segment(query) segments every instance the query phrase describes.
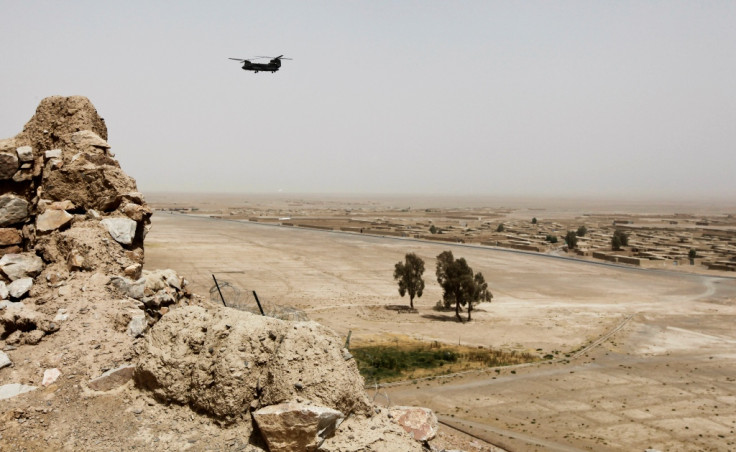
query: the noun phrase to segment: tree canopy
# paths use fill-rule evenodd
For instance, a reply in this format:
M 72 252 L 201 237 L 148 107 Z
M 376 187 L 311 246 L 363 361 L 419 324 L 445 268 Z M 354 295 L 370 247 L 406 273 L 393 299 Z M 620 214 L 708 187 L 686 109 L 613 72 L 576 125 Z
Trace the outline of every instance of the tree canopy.
M 422 276 L 425 270 L 425 265 L 423 260 L 414 253 L 406 253 L 404 262 L 399 261 L 395 264 L 394 275 L 394 279 L 398 281 L 398 290 L 401 297 L 408 293 L 410 301 L 410 306 L 413 310 L 413 300 L 415 297 L 419 298 L 422 296 L 425 284 Z
M 492 295 L 481 272 L 475 274 L 464 258 L 455 259 L 451 251 L 444 251 L 437 256 L 436 272 L 437 280 L 443 290 L 443 300 L 446 308 L 455 303 L 455 312 L 457 319 L 461 321 L 460 312 L 460 306 L 467 306 L 468 316 L 468 321 L 471 321 L 471 314 L 474 304 L 485 301 L 491 301 Z
M 567 233 L 565 237 L 565 242 L 566 242 L 569 249 L 573 249 L 576 248 L 577 244 L 577 235 L 575 231 L 567 231 Z

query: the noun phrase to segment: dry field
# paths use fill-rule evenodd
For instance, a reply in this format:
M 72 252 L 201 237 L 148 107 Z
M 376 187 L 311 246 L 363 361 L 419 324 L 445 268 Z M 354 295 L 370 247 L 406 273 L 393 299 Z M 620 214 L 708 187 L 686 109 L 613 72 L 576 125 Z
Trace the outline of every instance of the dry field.
M 212 275 L 256 292 L 264 302 L 297 308 L 346 337 L 351 330 L 353 343 L 396 332 L 420 339 L 533 352 L 571 358 L 557 362 L 413 382 L 384 389 L 392 403 L 428 405 L 445 421 L 510 450 L 712 450 L 736 450 L 736 332 L 736 280 L 716 273 L 712 276 L 620 267 L 482 247 L 296 228 L 156 212 L 146 243 L 146 268 L 172 268 L 189 279 L 197 293 L 207 293 L 212 285 Z M 452 250 L 456 257 L 465 257 L 474 270 L 483 272 L 495 297 L 492 303 L 478 306 L 469 325 L 455 322 L 452 314 L 431 309 L 442 295 L 434 277 L 434 256 L 445 250 Z M 412 251 L 425 259 L 427 288 L 423 297 L 415 301 L 418 313 L 399 313 L 394 306 L 408 304 L 408 299 L 400 298 L 392 278 L 393 264 Z M 572 353 L 591 344 L 595 345 L 577 356 Z

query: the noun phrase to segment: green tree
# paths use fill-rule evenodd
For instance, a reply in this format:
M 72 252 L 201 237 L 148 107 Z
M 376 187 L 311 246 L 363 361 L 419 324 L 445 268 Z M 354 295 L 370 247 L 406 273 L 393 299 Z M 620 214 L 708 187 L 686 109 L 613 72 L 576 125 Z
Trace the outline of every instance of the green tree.
M 553 235 L 547 234 L 545 240 L 553 244 L 557 243 L 558 241 L 558 237 L 555 235 Z
M 565 242 L 566 242 L 569 249 L 573 249 L 576 248 L 577 244 L 577 236 L 575 232 L 570 230 L 571 231 L 567 231 L 567 233 L 565 237 Z
M 431 225 L 429 229 L 429 230 L 431 234 L 435 234 L 437 233 L 437 229 L 435 225 Z
M 576 234 L 578 237 L 582 237 L 586 235 L 587 231 L 587 230 L 586 226 L 582 225 L 577 229 Z
M 621 246 L 628 246 L 628 235 L 624 232 L 620 230 L 615 230 L 613 234 L 612 241 L 612 250 L 617 251 L 621 250 Z
M 410 306 L 413 310 L 413 300 L 415 297 L 419 298 L 422 296 L 425 285 L 422 276 L 425 270 L 424 261 L 414 253 L 406 253 L 404 262 L 399 261 L 395 264 L 394 279 L 398 281 L 398 289 L 401 297 L 408 293 L 410 300 Z
M 697 252 L 696 250 L 691 248 L 688 253 L 688 256 L 691 261 L 697 257 Z
M 436 272 L 437 280 L 443 290 L 443 301 L 446 307 L 455 304 L 455 312 L 457 319 L 461 321 L 460 312 L 460 306 L 468 306 L 468 321 L 470 321 L 473 304 L 485 301 L 490 301 L 493 297 L 481 272 L 475 274 L 464 258 L 455 259 L 451 251 L 444 251 L 437 256 Z
M 533 217 L 531 223 L 533 224 L 537 224 L 537 218 L 535 217 Z
M 499 224 L 496 230 L 498 232 L 503 232 L 505 229 L 504 224 L 502 223 L 500 224 Z

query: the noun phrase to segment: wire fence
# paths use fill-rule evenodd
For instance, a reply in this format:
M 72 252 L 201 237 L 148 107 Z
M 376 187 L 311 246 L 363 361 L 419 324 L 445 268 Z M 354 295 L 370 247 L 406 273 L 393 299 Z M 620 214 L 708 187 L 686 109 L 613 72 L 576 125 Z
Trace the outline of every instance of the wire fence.
M 308 317 L 304 311 L 291 307 L 277 304 L 256 294 L 255 290 L 242 288 L 235 282 L 217 279 L 217 284 L 213 284 L 209 290 L 210 300 L 219 304 L 224 301 L 226 306 L 232 308 L 258 315 L 262 314 L 257 304 L 259 301 L 263 311 L 263 315 L 283 320 L 294 321 L 307 321 Z

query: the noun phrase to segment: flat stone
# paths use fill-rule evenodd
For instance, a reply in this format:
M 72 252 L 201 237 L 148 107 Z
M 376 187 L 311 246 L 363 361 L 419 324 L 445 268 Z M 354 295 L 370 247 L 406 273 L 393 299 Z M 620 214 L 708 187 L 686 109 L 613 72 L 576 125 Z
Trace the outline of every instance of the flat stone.
M 18 299 L 21 298 L 29 292 L 33 285 L 33 279 L 29 277 L 25 278 L 21 278 L 14 281 L 7 287 L 10 297 Z
M 420 407 L 401 406 L 391 407 L 389 412 L 397 423 L 407 432 L 412 434 L 414 439 L 421 442 L 431 440 L 436 436 L 438 428 L 438 421 L 436 416 L 431 409 Z
M 46 159 L 60 159 L 62 156 L 62 150 L 60 149 L 54 149 L 50 150 L 46 150 L 44 154 Z
M 19 253 L 17 254 L 6 254 L 0 258 L 0 270 L 13 281 L 22 278 L 37 276 L 44 268 L 43 260 L 38 256 L 32 253 Z
M 0 196 L 0 227 L 9 226 L 15 224 L 24 222 L 29 217 L 28 202 L 24 199 L 8 194 Z
M 12 228 L 0 228 L 0 246 L 16 245 L 22 243 L 22 237 L 21 233 L 18 229 Z
M 105 150 L 110 148 L 109 144 L 102 138 L 91 130 L 82 130 L 72 134 L 71 137 L 72 141 L 79 149 L 83 149 L 88 147 L 92 147 L 99 148 Z
M 115 240 L 119 243 L 126 245 L 131 245 L 135 235 L 137 224 L 136 222 L 128 218 L 117 217 L 119 218 L 109 218 L 103 219 L 100 223 L 105 227 L 112 237 Z
M 135 369 L 135 365 L 125 365 L 114 369 L 108 370 L 100 376 L 92 380 L 88 383 L 88 387 L 96 391 L 108 391 L 127 383 L 133 376 Z
M 268 445 L 270 451 L 314 451 L 318 449 L 327 437 L 331 437 L 344 418 L 343 412 L 322 406 L 293 402 L 289 402 L 265 407 L 253 412 L 253 416 L 262 434 Z
M 8 298 L 9 294 L 9 292 L 6 284 L 2 281 L 0 281 L 0 300 L 4 300 Z
M 15 149 L 18 157 L 21 162 L 32 162 L 34 158 L 33 151 L 31 146 L 22 146 Z
M 0 369 L 10 366 L 12 362 L 8 356 L 4 352 L 0 351 Z
M 35 390 L 37 387 L 33 386 L 29 386 L 21 384 L 15 383 L 11 383 L 0 386 L 0 400 L 7 399 L 14 397 L 21 394 Z
M 36 223 L 36 230 L 40 232 L 46 232 L 56 230 L 66 225 L 73 219 L 73 215 L 69 214 L 64 210 L 49 209 L 37 216 Z
M 18 169 L 19 165 L 19 161 L 17 156 L 10 153 L 0 153 L 0 180 L 8 179 L 12 177 Z
M 57 368 L 50 369 L 46 369 L 43 376 L 42 383 L 43 386 L 48 386 L 54 383 L 61 375 L 61 371 Z

